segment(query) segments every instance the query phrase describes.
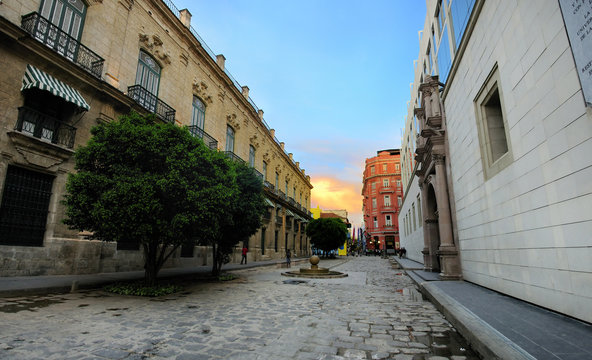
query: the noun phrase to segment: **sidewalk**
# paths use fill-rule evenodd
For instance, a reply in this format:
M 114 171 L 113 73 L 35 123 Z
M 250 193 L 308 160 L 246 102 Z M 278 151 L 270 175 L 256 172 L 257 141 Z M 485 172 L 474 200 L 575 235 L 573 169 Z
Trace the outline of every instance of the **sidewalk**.
M 559 360 L 592 359 L 592 325 L 559 314 L 465 281 L 442 281 L 437 273 L 423 271 L 423 265 L 412 260 L 394 258 L 398 263 L 417 284 L 424 295 L 428 297 L 473 347 L 477 351 L 487 359 L 548 359 Z
M 59 275 L 37 276 L 0 277 L 0 297 L 8 297 L 35 294 L 44 294 L 54 292 L 68 292 L 73 289 L 88 289 L 97 288 L 110 283 L 121 281 L 139 280 L 144 278 L 144 270 L 136 271 L 82 275 Z M 212 265 L 183 268 L 166 268 L 159 271 L 158 278 L 163 279 L 182 276 L 201 275 L 206 275 L 211 272 Z M 275 266 L 279 264 L 285 264 L 285 259 L 275 259 L 277 260 L 257 261 L 242 265 L 235 263 L 226 264 L 222 266 L 222 271 L 238 270 L 266 266 Z M 302 262 L 308 261 L 308 258 L 293 258 L 291 264 L 296 265 Z

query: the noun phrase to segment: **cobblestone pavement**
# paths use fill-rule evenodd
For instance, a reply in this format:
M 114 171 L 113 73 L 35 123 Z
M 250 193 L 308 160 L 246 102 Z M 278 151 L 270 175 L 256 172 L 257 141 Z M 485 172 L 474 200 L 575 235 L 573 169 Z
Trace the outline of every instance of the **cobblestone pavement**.
M 478 358 L 463 342 L 456 332 L 431 303 L 422 300 L 411 279 L 398 270 L 393 270 L 387 260 L 371 257 L 352 258 L 331 270 L 348 272 L 349 277 L 338 279 L 298 279 L 279 276 L 283 270 L 268 267 L 237 271 L 240 279 L 222 283 L 200 283 L 187 287 L 185 293 L 154 299 L 120 296 L 97 291 L 61 295 L 33 296 L 0 300 L 0 358 L 7 359 L 286 359 L 388 359 L 411 360 L 474 359 Z M 335 261 L 321 261 L 321 266 L 337 265 Z

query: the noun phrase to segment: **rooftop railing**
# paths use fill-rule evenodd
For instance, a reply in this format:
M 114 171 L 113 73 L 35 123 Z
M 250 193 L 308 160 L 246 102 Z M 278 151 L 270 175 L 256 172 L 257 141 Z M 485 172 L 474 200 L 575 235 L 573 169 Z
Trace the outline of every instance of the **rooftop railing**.
M 175 110 L 155 95 L 140 85 L 134 85 L 129 87 L 128 88 L 128 96 L 137 102 L 141 106 L 153 113 L 160 119 L 165 122 L 174 123 L 175 121 Z
M 102 72 L 104 63 L 104 59 L 82 44 L 77 40 L 43 17 L 37 11 L 23 16 L 21 20 L 21 28 L 27 32 L 35 39 L 39 41 L 67 59 L 79 66 L 92 75 L 100 79 L 102 76 Z

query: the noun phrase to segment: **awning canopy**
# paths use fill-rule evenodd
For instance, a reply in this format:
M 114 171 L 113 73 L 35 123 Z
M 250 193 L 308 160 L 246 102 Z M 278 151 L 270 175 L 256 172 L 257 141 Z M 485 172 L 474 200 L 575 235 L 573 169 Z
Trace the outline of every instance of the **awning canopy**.
M 48 91 L 54 95 L 58 96 L 86 111 L 90 109 L 89 105 L 78 91 L 50 75 L 40 70 L 33 66 L 28 64 L 23 78 L 21 91 L 28 89 L 35 88 Z
M 294 213 L 290 211 L 290 210 L 286 208 L 286 216 L 295 217 Z
M 265 198 L 264 197 L 265 201 L 269 207 L 275 207 L 275 203 L 274 203 L 266 197 Z

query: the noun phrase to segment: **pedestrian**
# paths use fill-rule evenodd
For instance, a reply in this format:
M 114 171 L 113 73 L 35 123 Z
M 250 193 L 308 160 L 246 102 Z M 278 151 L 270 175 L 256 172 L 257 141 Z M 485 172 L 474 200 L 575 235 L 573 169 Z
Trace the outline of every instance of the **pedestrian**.
M 241 263 L 242 265 L 244 260 L 244 264 L 247 264 L 247 256 L 248 248 L 244 245 L 242 249 L 242 254 Z
M 287 267 L 290 268 L 291 266 L 291 254 L 290 249 L 286 249 L 286 259 Z

